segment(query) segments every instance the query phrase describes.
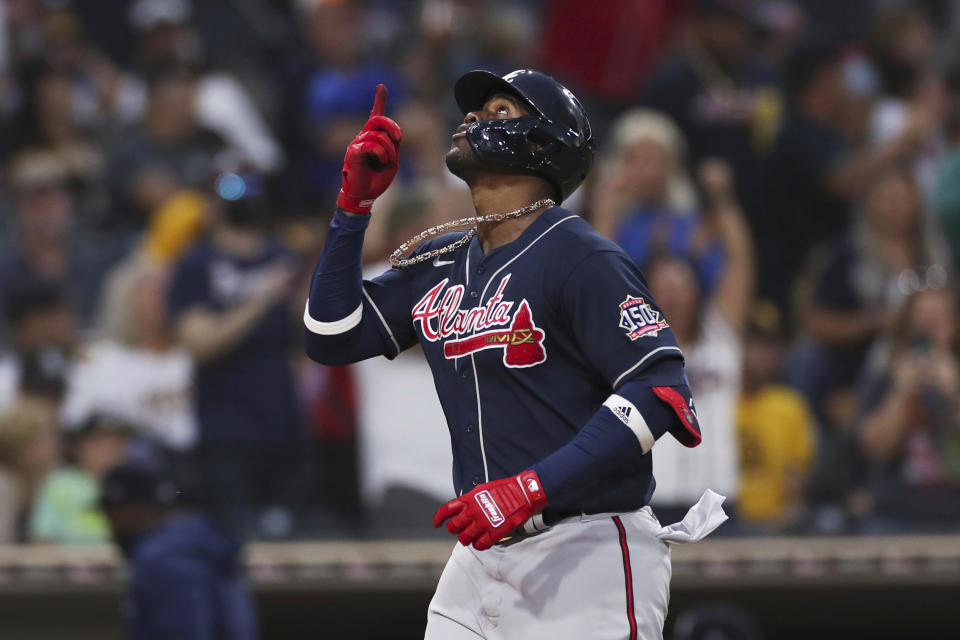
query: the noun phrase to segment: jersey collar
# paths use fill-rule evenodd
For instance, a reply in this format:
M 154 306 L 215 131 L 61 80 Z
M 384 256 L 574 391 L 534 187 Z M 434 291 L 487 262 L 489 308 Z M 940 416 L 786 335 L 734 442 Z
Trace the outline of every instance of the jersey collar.
M 524 249 L 552 225 L 568 213 L 560 207 L 554 206 L 541 213 L 521 234 L 518 238 L 511 242 L 494 249 L 487 254 L 484 253 L 478 236 L 474 236 L 469 245 L 470 260 L 471 264 L 479 266 L 500 261 L 514 256 Z

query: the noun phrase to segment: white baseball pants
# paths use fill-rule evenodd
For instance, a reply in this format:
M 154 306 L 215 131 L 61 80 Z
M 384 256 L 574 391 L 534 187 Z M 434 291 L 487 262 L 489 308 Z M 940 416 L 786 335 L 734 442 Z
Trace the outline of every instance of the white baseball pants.
M 669 542 L 688 542 L 702 539 L 726 519 L 720 506 L 724 497 L 708 491 L 680 523 L 663 528 L 648 506 L 635 512 L 584 515 L 563 520 L 544 532 L 511 545 L 480 551 L 457 544 L 443 572 L 429 608 L 425 640 L 586 640 L 661 640 L 669 601 L 669 586 L 671 575 Z

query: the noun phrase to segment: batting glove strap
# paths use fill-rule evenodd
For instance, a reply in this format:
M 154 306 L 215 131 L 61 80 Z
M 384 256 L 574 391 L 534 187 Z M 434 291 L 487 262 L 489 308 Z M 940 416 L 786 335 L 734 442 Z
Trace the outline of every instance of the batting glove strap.
M 434 526 L 439 528 L 445 521 L 448 531 L 458 536 L 459 541 L 466 546 L 471 544 L 478 550 L 488 549 L 545 507 L 548 501 L 536 471 L 528 470 L 516 476 L 479 485 L 467 494 L 450 501 L 439 509 L 433 519 Z

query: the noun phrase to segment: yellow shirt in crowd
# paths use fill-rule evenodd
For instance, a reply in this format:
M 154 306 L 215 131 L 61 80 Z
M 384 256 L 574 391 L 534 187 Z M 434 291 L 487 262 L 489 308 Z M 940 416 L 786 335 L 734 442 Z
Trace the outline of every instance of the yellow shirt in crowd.
M 814 460 L 814 422 L 805 399 L 796 391 L 781 385 L 769 385 L 754 394 L 741 396 L 737 411 L 737 425 L 741 470 L 741 490 L 737 506 L 739 515 L 748 522 L 761 523 L 775 523 L 785 518 L 791 499 L 791 485 L 806 477 Z

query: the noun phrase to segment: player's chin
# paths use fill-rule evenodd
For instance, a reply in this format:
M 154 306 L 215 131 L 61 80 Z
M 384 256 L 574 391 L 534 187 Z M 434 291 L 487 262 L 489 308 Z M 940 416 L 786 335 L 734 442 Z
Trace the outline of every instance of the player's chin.
M 445 157 L 445 162 L 448 168 L 454 175 L 462 178 L 474 170 L 478 168 L 479 160 L 468 142 L 464 138 L 459 138 L 454 140 Z
M 450 152 L 451 152 L 457 149 L 465 150 L 473 152 L 467 139 L 465 133 L 457 133 L 452 136 L 451 143 Z

